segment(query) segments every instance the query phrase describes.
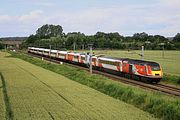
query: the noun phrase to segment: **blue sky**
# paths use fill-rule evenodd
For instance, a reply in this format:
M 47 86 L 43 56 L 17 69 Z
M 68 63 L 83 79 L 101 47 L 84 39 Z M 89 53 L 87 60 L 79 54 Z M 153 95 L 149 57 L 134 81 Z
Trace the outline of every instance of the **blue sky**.
M 44 24 L 58 24 L 62 26 L 65 33 L 70 32 L 82 32 L 86 34 L 94 34 L 99 31 L 108 32 L 118 32 L 122 35 L 132 35 L 139 32 L 146 32 L 153 35 L 158 34 L 166 36 L 175 36 L 180 30 L 180 0 L 3 0 L 0 4 L 0 37 L 13 36 L 27 36 L 31 34 L 34 34 L 37 29 Z

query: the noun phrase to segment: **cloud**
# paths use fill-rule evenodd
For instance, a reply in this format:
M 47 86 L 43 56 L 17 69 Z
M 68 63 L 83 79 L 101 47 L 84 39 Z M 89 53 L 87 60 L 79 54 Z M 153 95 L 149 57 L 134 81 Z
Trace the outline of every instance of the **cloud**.
M 43 13 L 44 12 L 40 10 L 37 10 L 33 11 L 26 15 L 18 16 L 18 21 L 21 22 L 26 23 L 39 22 L 37 21 L 41 20 L 41 18 Z
M 138 32 L 146 32 L 150 34 L 159 34 L 167 36 L 172 36 L 179 32 L 180 28 L 180 12 L 179 14 L 180 8 L 176 6 L 180 5 L 179 0 L 157 0 L 157 2 L 153 2 L 148 4 L 133 4 L 119 5 L 119 4 L 107 7 L 101 6 L 102 7 L 97 6 L 80 9 L 74 11 L 60 8 L 58 9 L 52 9 L 34 10 L 28 13 L 21 15 L 16 16 L 4 15 L 0 15 L 0 22 L 1 28 L 4 28 L 0 30 L 1 34 L 6 32 L 7 35 L 10 30 L 12 34 L 21 34 L 28 35 L 34 33 L 38 28 L 44 24 L 57 24 L 61 25 L 66 33 L 76 31 L 84 32 L 86 34 L 94 34 L 98 31 L 111 32 L 118 32 L 123 35 L 131 35 Z M 39 4 L 42 0 L 41 1 L 33 4 Z M 46 0 L 45 4 L 49 2 Z
M 150 8 L 145 8 L 141 6 L 133 6 L 129 5 L 127 6 L 120 7 L 104 8 L 92 8 L 87 10 L 74 12 L 60 11 L 59 10 L 58 15 L 54 15 L 51 17 L 47 19 L 48 23 L 53 23 L 63 25 L 65 32 L 74 31 L 79 31 L 83 32 L 87 34 L 94 34 L 98 31 L 111 32 L 120 32 L 120 34 L 128 35 L 136 32 L 151 31 L 157 29 L 157 34 L 160 33 L 159 31 L 161 28 L 166 26 L 164 24 L 168 23 L 169 18 L 165 15 L 158 15 L 160 14 L 153 9 L 151 5 Z
M 161 0 L 161 3 L 167 5 L 167 6 L 176 7 L 180 7 L 180 0 Z
M 35 21 L 36 22 L 40 20 L 42 21 L 42 19 L 41 19 L 43 15 L 42 16 L 43 12 L 44 11 L 38 10 L 34 10 L 36 11 L 32 11 L 29 13 L 24 15 L 16 16 L 2 15 L 0 15 L 0 23 L 11 22 L 27 23 L 29 23 Z
M 56 5 L 55 2 L 55 0 L 15 0 L 16 3 L 23 3 L 25 5 L 32 5 L 44 7 L 51 7 Z
M 66 12 L 68 11 L 60 11 L 56 12 L 59 13 L 51 16 L 52 17 L 47 17 L 46 21 L 49 23 L 58 24 L 62 25 L 65 29 L 66 32 L 73 31 L 77 31 L 86 32 L 91 30 L 95 27 L 96 28 L 103 23 L 104 20 L 107 19 L 110 14 L 107 14 L 108 11 L 104 9 L 100 9 L 92 8 L 94 9 L 90 9 L 82 11 Z
M 31 34 L 35 32 L 37 28 L 46 23 L 44 20 L 43 11 L 39 10 L 34 10 L 27 14 L 17 16 L 1 15 L 0 16 L 0 27 L 1 25 L 0 33 L 4 35 L 5 36 L 10 36 L 8 35 L 12 36 L 16 35 L 25 36 Z
M 9 21 L 11 17 L 7 15 L 0 15 L 0 23 L 7 21 Z

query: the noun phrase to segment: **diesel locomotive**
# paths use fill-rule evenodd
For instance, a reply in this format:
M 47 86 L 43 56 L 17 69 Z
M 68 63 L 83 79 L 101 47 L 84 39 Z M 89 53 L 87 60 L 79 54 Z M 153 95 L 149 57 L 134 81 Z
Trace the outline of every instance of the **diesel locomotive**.
M 89 65 L 91 60 L 91 62 L 94 69 L 97 69 L 112 73 L 118 74 L 124 76 L 130 76 L 136 78 L 145 80 L 145 81 L 157 83 L 161 80 L 163 76 L 163 72 L 161 66 L 156 62 L 140 60 L 133 59 L 127 58 L 117 58 L 102 56 L 98 55 L 94 55 L 90 56 L 89 54 L 74 52 L 63 51 L 55 50 L 40 48 L 32 47 L 28 47 L 28 52 L 34 54 L 46 57 L 51 57 L 52 59 L 56 59 L 61 61 L 70 62 L 75 64 L 84 65 Z M 93 59 L 90 60 L 90 57 L 91 58 Z

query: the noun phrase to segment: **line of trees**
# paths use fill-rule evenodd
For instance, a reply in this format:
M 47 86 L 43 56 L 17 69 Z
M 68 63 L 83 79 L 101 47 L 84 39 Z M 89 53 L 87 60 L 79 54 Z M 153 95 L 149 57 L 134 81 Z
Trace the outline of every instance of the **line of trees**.
M 41 27 L 37 30 L 35 35 L 31 35 L 28 37 L 26 41 L 23 45 L 27 47 L 28 46 L 34 46 L 48 48 L 50 44 L 54 49 L 74 49 L 72 48 L 81 49 L 87 49 L 89 43 L 94 43 L 93 47 L 97 49 L 140 49 L 143 44 L 145 47 L 145 49 L 154 50 L 158 50 L 163 48 L 163 47 L 168 50 L 180 50 L 180 33 L 176 33 L 178 34 L 171 40 L 160 35 L 148 35 L 148 34 L 144 32 L 140 33 L 136 33 L 132 36 L 130 36 L 126 37 L 121 35 L 117 32 L 111 33 L 98 32 L 94 35 L 86 35 L 83 33 L 78 32 L 66 33 L 68 34 L 63 33 L 63 28 L 59 25 L 50 25 L 46 24 Z

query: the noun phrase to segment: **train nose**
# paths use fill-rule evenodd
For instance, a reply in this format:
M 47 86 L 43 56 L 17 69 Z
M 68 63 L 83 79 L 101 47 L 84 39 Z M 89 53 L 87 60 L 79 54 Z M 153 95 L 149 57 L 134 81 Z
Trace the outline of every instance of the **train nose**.
M 162 76 L 162 72 L 160 71 L 152 71 L 152 75 L 155 76 Z

